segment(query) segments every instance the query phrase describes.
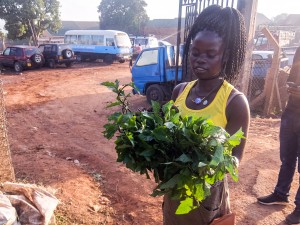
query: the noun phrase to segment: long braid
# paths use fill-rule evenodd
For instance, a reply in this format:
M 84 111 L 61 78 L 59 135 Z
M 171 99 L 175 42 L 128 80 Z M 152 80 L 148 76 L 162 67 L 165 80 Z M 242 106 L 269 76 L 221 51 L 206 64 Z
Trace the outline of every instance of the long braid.
M 206 8 L 199 14 L 194 23 L 187 38 L 184 49 L 184 55 L 183 57 L 184 63 L 187 67 L 188 59 L 189 49 L 193 39 L 194 39 L 198 32 L 206 30 L 215 32 L 222 38 L 224 45 L 224 62 L 222 66 L 222 70 L 224 78 L 230 82 L 235 81 L 242 66 L 245 58 L 246 42 L 246 35 L 245 30 L 244 19 L 240 12 L 233 8 L 228 7 L 224 8 L 217 5 L 213 5 Z M 185 71 L 187 72 L 187 68 Z

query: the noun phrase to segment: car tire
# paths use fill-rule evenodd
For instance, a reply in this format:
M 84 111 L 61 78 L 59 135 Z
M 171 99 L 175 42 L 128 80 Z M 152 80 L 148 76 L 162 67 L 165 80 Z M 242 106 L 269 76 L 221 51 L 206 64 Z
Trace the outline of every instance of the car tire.
M 73 57 L 73 55 L 74 55 L 72 50 L 70 49 L 64 49 L 62 52 L 62 54 L 65 59 L 69 59 Z
M 44 60 L 43 61 L 43 56 L 40 54 L 34 54 L 31 56 L 31 60 L 35 63 L 34 64 L 38 65 L 42 65 Z
M 15 72 L 19 73 L 23 71 L 23 67 L 21 63 L 19 62 L 15 62 L 14 64 L 14 68 Z
M 54 60 L 49 60 L 48 64 L 49 68 L 53 69 L 56 68 L 56 64 Z
M 165 95 L 162 87 L 156 84 L 152 85 L 151 85 L 147 88 L 146 92 L 146 96 L 148 103 L 152 104 L 151 103 L 151 101 L 156 101 L 160 103 L 162 103 L 165 98 Z
M 113 56 L 111 55 L 106 55 L 104 58 L 104 62 L 108 64 L 112 64 L 113 62 Z

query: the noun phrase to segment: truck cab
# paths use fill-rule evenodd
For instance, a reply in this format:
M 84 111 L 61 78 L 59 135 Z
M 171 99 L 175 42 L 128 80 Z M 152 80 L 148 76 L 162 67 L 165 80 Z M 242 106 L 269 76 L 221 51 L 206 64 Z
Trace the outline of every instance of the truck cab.
M 133 65 L 131 69 L 132 77 L 132 81 L 139 90 L 133 90 L 134 93 L 139 93 L 146 96 L 149 103 L 152 101 L 150 100 L 161 102 L 165 101 L 170 100 L 173 88 L 175 87 L 176 83 L 180 83 L 182 79 L 182 70 L 180 66 L 178 69 L 177 78 L 176 75 L 175 50 L 174 46 L 164 46 L 158 47 L 145 49 L 141 51 Z

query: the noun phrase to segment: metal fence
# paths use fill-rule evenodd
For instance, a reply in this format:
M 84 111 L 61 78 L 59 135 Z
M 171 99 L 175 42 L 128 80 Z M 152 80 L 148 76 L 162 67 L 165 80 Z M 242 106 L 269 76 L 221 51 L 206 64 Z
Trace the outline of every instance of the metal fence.
M 264 32 L 268 38 L 271 43 L 273 42 L 272 51 L 260 50 L 262 51 L 252 51 L 252 63 L 249 81 L 248 91 L 247 96 L 250 103 L 251 110 L 260 114 L 263 115 L 279 114 L 284 110 L 288 97 L 286 87 L 286 82 L 289 75 L 290 65 L 289 58 L 285 56 L 283 52 L 276 41 L 275 43 L 273 37 L 266 28 Z

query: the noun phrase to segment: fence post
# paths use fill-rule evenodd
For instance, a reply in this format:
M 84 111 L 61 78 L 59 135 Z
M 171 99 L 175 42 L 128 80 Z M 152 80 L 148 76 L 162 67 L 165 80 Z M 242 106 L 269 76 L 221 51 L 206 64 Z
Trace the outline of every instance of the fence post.
M 280 55 L 280 47 L 277 41 L 267 28 L 262 28 L 262 33 L 266 36 L 268 40 L 271 44 L 274 49 L 273 59 L 272 62 L 271 67 L 268 72 L 266 78 L 265 88 L 264 89 L 266 90 L 265 93 L 266 94 L 263 114 L 265 115 L 269 115 L 270 114 L 271 106 L 273 102 L 274 95 L 274 91 L 277 91 L 276 88 L 278 89 L 278 85 L 276 86 L 278 74 L 279 73 Z M 277 93 L 277 97 L 279 97 L 278 95 Z M 277 100 L 280 101 L 280 99 Z
M 247 39 L 247 47 L 245 57 L 245 62 L 241 70 L 239 78 L 236 85 L 237 89 L 238 89 L 246 95 L 248 94 L 249 81 L 251 72 L 252 62 L 252 53 L 254 42 L 255 29 L 255 25 L 257 9 L 257 4 L 258 0 L 239 0 L 237 6 L 237 8 L 242 14 L 244 16 L 246 29 Z
M 15 181 L 15 177 L 14 170 L 12 163 L 11 156 L 10 148 L 7 134 L 6 119 L 6 115 L 4 99 L 2 83 L 1 79 L 0 81 L 0 184 L 1 182 L 10 181 Z

